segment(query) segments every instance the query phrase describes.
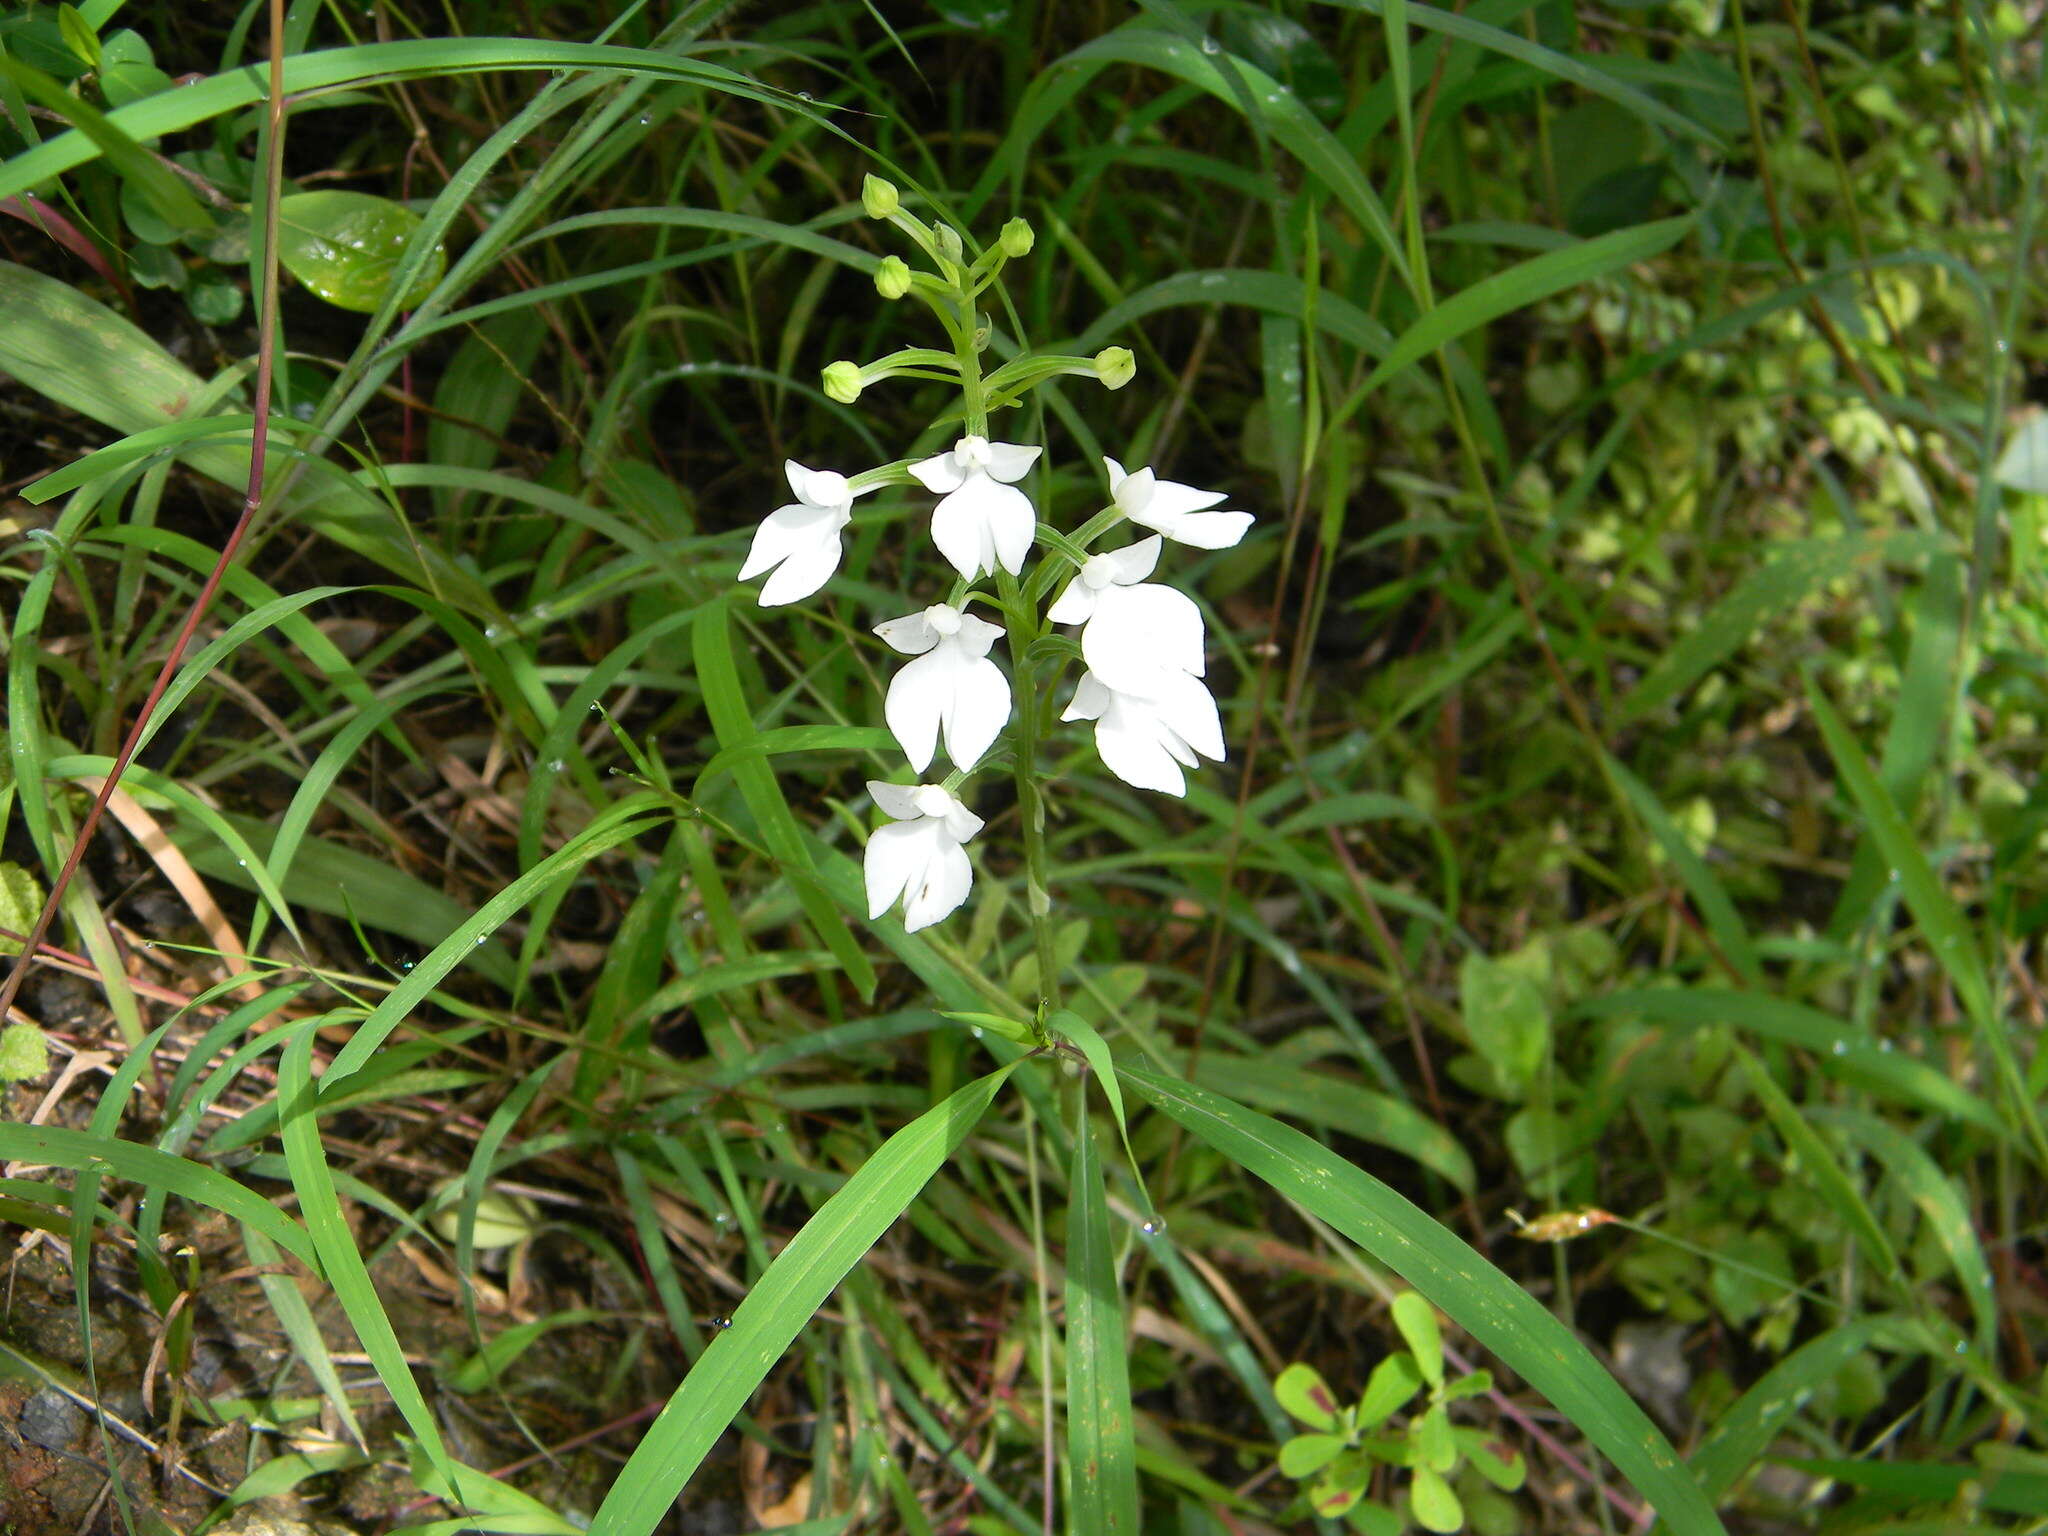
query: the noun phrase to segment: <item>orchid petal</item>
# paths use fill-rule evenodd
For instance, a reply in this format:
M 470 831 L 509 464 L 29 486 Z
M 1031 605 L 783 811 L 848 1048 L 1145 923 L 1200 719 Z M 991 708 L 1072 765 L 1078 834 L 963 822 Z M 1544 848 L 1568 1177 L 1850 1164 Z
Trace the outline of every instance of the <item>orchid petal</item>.
M 1163 544 L 1161 536 L 1155 534 L 1123 549 L 1109 552 L 1107 557 L 1116 567 L 1115 582 L 1119 585 L 1134 585 L 1148 579 L 1156 568 Z
M 1162 670 L 1201 675 L 1205 669 L 1203 620 L 1196 603 L 1178 590 L 1155 584 L 1108 588 L 1097 595 L 1097 611 L 1082 633 L 1081 646 L 1089 668 L 1111 689 L 1126 693 L 1146 693 Z
M 1227 493 L 1205 491 L 1180 483 L 1161 480 L 1155 483 L 1153 493 L 1146 507 L 1147 515 L 1152 518 L 1171 520 L 1213 507 L 1226 499 Z
M 979 833 L 986 825 L 984 820 L 956 801 L 954 806 L 941 821 L 948 835 L 957 841 L 963 843 Z
M 989 458 L 988 473 L 999 482 L 1012 483 L 1022 478 L 1031 468 L 1043 451 L 1040 447 L 991 442 L 988 445 Z
M 1004 635 L 1003 627 L 963 612 L 960 616 L 960 630 L 954 641 L 968 658 L 986 657 L 995 641 Z
M 1049 622 L 1061 624 L 1074 624 L 1086 622 L 1095 612 L 1097 594 L 1077 574 L 1068 584 L 1048 610 L 1046 616 Z
M 865 787 L 877 806 L 895 821 L 911 820 L 922 814 L 916 803 L 916 796 L 920 785 L 897 785 L 880 781 L 867 781 Z
M 1008 723 L 1012 712 L 1012 701 L 1007 681 L 992 661 L 975 660 L 960 668 L 949 680 L 950 693 L 943 707 L 944 735 L 947 753 L 957 769 L 970 770 L 978 763 Z
M 920 612 L 887 621 L 873 627 L 873 632 L 895 650 L 904 655 L 917 656 L 926 653 L 939 643 L 941 638 L 924 612 Z
M 934 543 L 963 578 L 971 580 L 994 566 L 994 541 L 986 522 L 975 514 L 971 500 L 963 501 L 964 490 L 956 490 L 944 498 L 934 510 L 931 527 Z M 989 484 L 984 477 L 976 477 L 980 484 Z
M 1192 547 L 1215 550 L 1232 547 L 1239 543 L 1254 521 L 1252 514 L 1232 511 L 1190 513 L 1176 520 L 1166 534 L 1177 543 Z
M 1102 461 L 1105 467 L 1113 500 L 1116 492 L 1121 486 L 1126 477 L 1126 472 L 1118 461 L 1105 456 Z
M 967 477 L 951 450 L 910 465 L 909 472 L 931 492 L 943 494 L 957 490 Z
M 870 919 L 878 917 L 892 906 L 904 892 L 921 879 L 928 863 L 929 830 L 920 820 L 893 823 L 877 830 L 869 837 L 863 860 Z
M 1113 492 L 1113 500 L 1118 509 L 1134 520 L 1139 520 L 1142 512 L 1148 507 L 1154 490 L 1155 477 L 1151 468 L 1143 468 L 1124 477 Z
M 961 905 L 971 890 L 972 869 L 963 847 L 957 841 L 936 841 L 917 881 L 909 888 L 904 917 L 905 932 L 914 932 L 938 922 Z
M 1098 754 L 1105 766 L 1120 779 L 1133 786 L 1179 797 L 1185 795 L 1186 781 L 1181 768 L 1156 735 L 1141 723 L 1129 727 L 1106 716 L 1096 725 L 1095 737 Z
M 915 771 L 922 773 L 932 760 L 948 696 L 948 674 L 952 669 L 946 648 L 941 648 L 907 664 L 893 677 L 885 698 L 885 719 Z
M 1219 711 L 1213 696 L 1199 679 L 1185 674 L 1180 674 L 1148 700 L 1157 718 L 1192 750 L 1182 760 L 1193 766 L 1195 752 L 1217 761 L 1224 760 L 1225 750 Z
M 1085 672 L 1077 686 L 1074 697 L 1060 718 L 1064 722 L 1099 719 L 1110 706 L 1114 697 L 1106 686 L 1091 672 Z
M 758 596 L 760 606 L 767 607 L 784 605 L 810 596 L 822 588 L 837 570 L 843 552 L 835 525 L 827 535 L 794 550 L 765 582 Z

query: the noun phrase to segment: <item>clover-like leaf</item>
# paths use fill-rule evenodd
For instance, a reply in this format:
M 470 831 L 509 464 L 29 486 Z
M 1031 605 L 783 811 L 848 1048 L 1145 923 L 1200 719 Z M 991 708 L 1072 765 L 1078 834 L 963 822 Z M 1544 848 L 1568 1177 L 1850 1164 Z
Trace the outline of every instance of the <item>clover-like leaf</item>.
M 1413 1356 L 1404 1350 L 1383 1358 L 1372 1372 L 1357 1411 L 1359 1425 L 1369 1428 L 1379 1425 L 1404 1406 L 1423 1385 L 1422 1374 Z
M 1439 1402 L 1433 1405 L 1414 1422 L 1411 1433 L 1420 1465 L 1438 1473 L 1448 1473 L 1457 1464 L 1458 1448 L 1446 1408 Z
M 1414 1520 L 1425 1529 L 1446 1536 L 1461 1530 L 1464 1522 L 1464 1513 L 1462 1505 L 1449 1483 L 1438 1473 L 1426 1467 L 1419 1467 L 1414 1471 L 1410 1489 L 1410 1507 Z
M 1423 1379 L 1434 1389 L 1441 1388 L 1443 1381 L 1443 1352 L 1440 1328 L 1434 1307 L 1419 1293 L 1405 1290 L 1394 1298 L 1391 1307 L 1394 1323 L 1412 1352 Z
M 1345 1437 L 1336 1434 L 1311 1433 L 1291 1438 L 1280 1447 L 1277 1460 L 1280 1471 L 1286 1476 L 1297 1479 L 1306 1479 L 1328 1465 L 1346 1446 Z
M 1275 1395 L 1282 1408 L 1297 1420 L 1315 1429 L 1330 1432 L 1339 1429 L 1338 1401 L 1328 1385 L 1314 1368 L 1303 1362 L 1297 1362 L 1285 1368 L 1274 1382 Z
M 1526 1482 L 1527 1467 L 1521 1451 L 1480 1430 L 1461 1428 L 1455 1431 L 1459 1449 L 1482 1478 L 1504 1492 L 1515 1492 Z

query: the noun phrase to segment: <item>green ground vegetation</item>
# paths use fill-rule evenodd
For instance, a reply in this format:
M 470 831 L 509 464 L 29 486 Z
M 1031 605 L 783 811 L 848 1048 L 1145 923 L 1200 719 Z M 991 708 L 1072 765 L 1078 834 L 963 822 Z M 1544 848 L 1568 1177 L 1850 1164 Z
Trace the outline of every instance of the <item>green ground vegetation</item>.
M 2048 1057 L 2040 960 L 2048 913 L 2048 431 L 2041 247 L 2042 0 L 1837 5 L 1826 0 L 1141 0 L 139 5 L 100 0 L 0 10 L 0 708 L 0 952 L 19 954 L 114 768 L 123 767 L 0 1037 L 0 1216 L 78 1322 L 72 1361 L 0 1312 L 0 1379 L 90 1407 L 97 1519 L 187 1532 L 278 1496 L 374 1530 L 1075 1532 L 2037 1532 L 2048 1528 Z M 826 590 L 770 612 L 734 577 L 790 459 L 851 470 L 948 448 L 958 388 L 925 368 L 853 392 L 823 370 L 941 341 L 884 259 L 915 254 L 862 200 L 871 175 L 975 257 L 1015 218 L 1033 232 L 979 317 L 986 361 L 1129 348 L 1129 383 L 1050 379 L 990 429 L 1046 450 L 1025 485 L 1045 523 L 1072 531 L 1105 503 L 1104 454 L 1228 496 L 1258 521 L 1236 548 L 1175 554 L 1203 613 L 1228 752 L 1174 798 L 1129 789 L 1058 714 L 1077 668 L 1055 639 L 1003 664 L 1060 683 L 1007 739 L 1018 774 L 978 786 L 973 896 L 930 930 L 869 917 L 858 873 L 873 780 L 901 773 L 880 700 L 896 657 L 869 632 L 936 574 L 923 491 L 895 483 L 862 500 Z

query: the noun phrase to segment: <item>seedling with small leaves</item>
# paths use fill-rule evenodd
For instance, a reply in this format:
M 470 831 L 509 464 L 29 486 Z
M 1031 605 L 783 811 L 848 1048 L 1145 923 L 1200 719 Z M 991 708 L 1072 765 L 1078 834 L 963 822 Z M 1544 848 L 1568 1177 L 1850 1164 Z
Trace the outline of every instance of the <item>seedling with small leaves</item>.
M 1451 1423 L 1450 1404 L 1485 1393 L 1493 1381 L 1484 1369 L 1448 1380 L 1441 1334 L 1434 1308 L 1416 1292 L 1401 1292 L 1392 1303 L 1393 1320 L 1408 1348 L 1386 1356 L 1373 1368 L 1360 1400 L 1346 1407 L 1315 1369 L 1303 1362 L 1288 1366 L 1273 1384 L 1280 1406 L 1309 1429 L 1280 1446 L 1277 1465 L 1285 1475 L 1308 1483 L 1307 1498 L 1317 1515 L 1343 1519 L 1366 1536 L 1399 1536 L 1412 1523 L 1430 1532 L 1451 1533 L 1470 1527 L 1482 1536 L 1508 1536 L 1519 1528 L 1519 1511 L 1505 1495 L 1520 1489 L 1527 1472 L 1521 1452 L 1501 1444 L 1485 1431 Z M 1407 1471 L 1405 1496 L 1392 1491 L 1393 1475 L 1384 1480 L 1385 1500 L 1368 1498 L 1380 1466 Z M 1425 1388 L 1428 1396 L 1418 1412 L 1405 1412 Z

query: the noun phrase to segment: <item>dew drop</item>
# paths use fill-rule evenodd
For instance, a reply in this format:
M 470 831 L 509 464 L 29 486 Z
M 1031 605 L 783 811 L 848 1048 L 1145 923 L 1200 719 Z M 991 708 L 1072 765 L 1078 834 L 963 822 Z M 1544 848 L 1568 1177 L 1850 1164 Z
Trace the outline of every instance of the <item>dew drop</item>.
M 550 760 L 548 766 L 550 772 L 558 774 L 564 771 L 566 765 L 564 759 L 558 757 Z
M 494 643 L 501 637 L 502 632 L 498 625 L 487 625 L 483 631 L 484 638 L 488 641 Z
M 1221 46 L 1214 37 L 1205 35 L 1201 41 L 1201 50 L 1206 54 L 1216 54 L 1221 52 Z
M 156 946 L 156 941 L 152 940 L 144 940 L 141 947 L 145 950 L 153 950 Z
M 1156 1216 L 1146 1220 L 1140 1224 L 1140 1232 L 1147 1236 L 1158 1236 L 1164 1233 L 1166 1229 L 1166 1223 L 1164 1219 Z
M 1848 1050 L 1847 1042 L 1837 1038 L 1831 1045 L 1831 1053 L 1838 1057 L 1846 1055 Z
M 713 1214 L 713 1225 L 719 1228 L 729 1227 L 733 1221 L 732 1215 L 728 1212 L 721 1210 Z
M 712 1318 L 712 1326 L 720 1331 L 732 1329 L 734 1320 L 728 1315 L 720 1315 Z
M 247 860 L 241 858 L 237 858 L 236 863 L 238 867 L 246 867 Z
M 486 936 L 479 934 L 474 941 L 477 946 L 483 946 L 486 942 Z

